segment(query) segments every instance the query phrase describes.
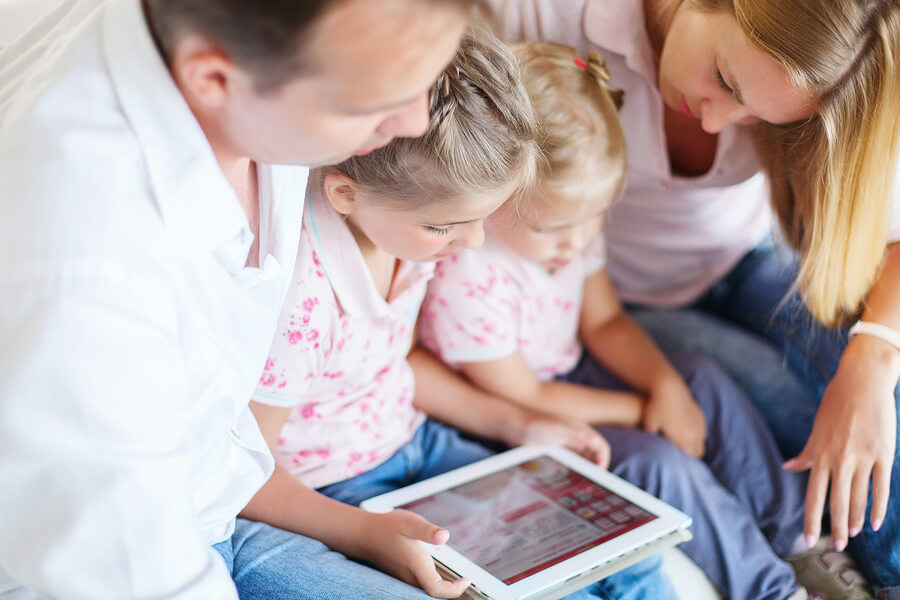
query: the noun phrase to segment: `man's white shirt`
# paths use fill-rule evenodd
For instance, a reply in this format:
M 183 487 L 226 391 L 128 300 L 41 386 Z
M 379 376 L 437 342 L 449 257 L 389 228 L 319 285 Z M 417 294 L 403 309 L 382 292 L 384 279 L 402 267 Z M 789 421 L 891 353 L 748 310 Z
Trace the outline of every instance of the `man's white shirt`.
M 231 579 L 210 545 L 231 535 L 235 516 L 273 471 L 271 455 L 247 406 L 264 363 L 297 254 L 306 168 L 260 166 L 260 268 L 244 267 L 254 239 L 239 201 L 225 179 L 204 136 L 162 62 L 147 29 L 138 0 L 65 0 L 53 13 L 0 52 L 0 598 L 237 598 Z

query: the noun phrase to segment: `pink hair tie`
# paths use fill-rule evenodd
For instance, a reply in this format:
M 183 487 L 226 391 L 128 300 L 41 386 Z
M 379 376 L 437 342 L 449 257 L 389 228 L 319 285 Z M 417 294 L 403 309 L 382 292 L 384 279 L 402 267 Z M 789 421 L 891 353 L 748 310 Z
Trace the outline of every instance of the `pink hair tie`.
M 575 57 L 574 61 L 577 66 L 583 70 L 587 70 L 587 65 L 581 58 Z

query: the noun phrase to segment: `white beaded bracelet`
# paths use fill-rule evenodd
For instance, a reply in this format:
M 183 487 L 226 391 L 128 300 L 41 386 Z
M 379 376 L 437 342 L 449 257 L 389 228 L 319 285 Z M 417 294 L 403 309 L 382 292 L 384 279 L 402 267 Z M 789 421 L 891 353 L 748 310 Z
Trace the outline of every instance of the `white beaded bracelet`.
M 873 322 L 859 321 L 850 328 L 849 333 L 850 338 L 858 334 L 863 334 L 878 338 L 883 341 L 900 350 L 900 333 L 889 327 Z

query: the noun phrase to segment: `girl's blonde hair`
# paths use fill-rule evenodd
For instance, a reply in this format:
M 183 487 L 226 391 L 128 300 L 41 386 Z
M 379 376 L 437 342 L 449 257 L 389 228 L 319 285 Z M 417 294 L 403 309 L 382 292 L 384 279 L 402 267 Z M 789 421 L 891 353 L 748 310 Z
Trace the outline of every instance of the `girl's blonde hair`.
M 511 47 L 519 63 L 523 81 L 541 129 L 539 186 L 544 195 L 555 203 L 569 202 L 576 208 L 586 201 L 601 202 L 600 209 L 605 209 L 618 198 L 624 186 L 627 170 L 625 138 L 617 113 L 622 104 L 623 92 L 609 85 L 610 74 L 601 56 L 595 52 L 583 59 L 574 48 L 553 43 L 522 43 Z
M 400 209 L 414 208 L 437 200 L 462 198 L 503 188 L 513 181 L 519 181 L 513 196 L 529 194 L 535 181 L 538 157 L 537 126 L 529 100 L 520 80 L 518 67 L 509 49 L 483 26 L 471 26 L 464 35 L 454 60 L 439 77 L 432 91 L 430 105 L 430 122 L 427 132 L 421 138 L 401 138 L 365 156 L 355 156 L 324 171 L 343 174 L 380 199 Z
M 787 241 L 802 254 L 798 280 L 799 289 L 813 316 L 831 327 L 858 316 L 883 262 L 891 213 L 891 188 L 898 157 L 900 93 L 900 2 L 895 0 L 695 0 L 705 7 L 730 11 L 751 43 L 783 65 L 796 86 L 817 98 L 816 114 L 808 120 L 787 126 L 757 125 L 756 136 L 760 159 L 771 180 L 772 202 Z

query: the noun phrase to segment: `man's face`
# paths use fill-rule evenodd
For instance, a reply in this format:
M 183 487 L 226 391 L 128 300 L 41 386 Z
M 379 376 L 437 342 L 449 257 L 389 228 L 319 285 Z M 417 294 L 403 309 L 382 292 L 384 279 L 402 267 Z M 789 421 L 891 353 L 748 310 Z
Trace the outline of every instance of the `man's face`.
M 385 145 L 396 137 L 418 137 L 426 131 L 428 124 L 428 93 L 438 75 L 453 58 L 469 16 L 461 4 L 423 2 L 419 0 L 348 0 L 326 13 L 314 26 L 313 33 L 303 49 L 306 70 L 274 91 L 261 94 L 254 88 L 252 74 L 236 68 L 232 72 L 221 105 L 214 118 L 218 136 L 234 153 L 267 163 L 317 166 L 338 163 L 355 153 L 364 153 Z

